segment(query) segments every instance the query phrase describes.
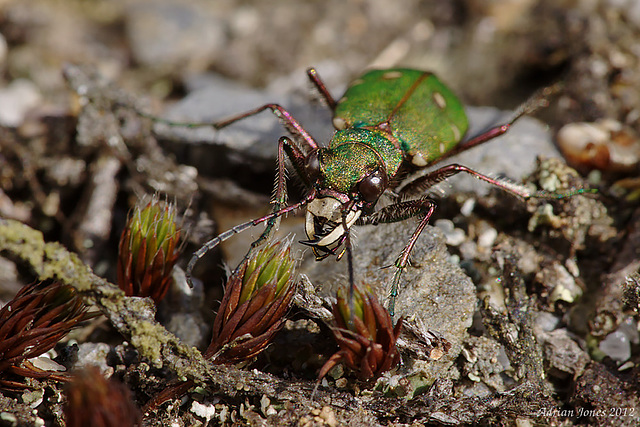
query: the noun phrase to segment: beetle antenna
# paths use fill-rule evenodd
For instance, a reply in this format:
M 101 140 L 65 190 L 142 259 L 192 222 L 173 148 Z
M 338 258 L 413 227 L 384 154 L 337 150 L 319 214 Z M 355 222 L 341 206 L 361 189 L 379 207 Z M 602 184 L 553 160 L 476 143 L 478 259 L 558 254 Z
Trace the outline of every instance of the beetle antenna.
M 531 199 L 531 198 L 547 200 L 552 199 L 562 199 L 571 197 L 582 194 L 593 194 L 598 192 L 597 189 L 581 188 L 575 188 L 571 190 L 557 192 L 553 192 L 545 190 L 538 190 L 534 191 L 525 185 L 514 181 L 507 177 L 503 176 L 492 178 L 495 182 L 493 184 L 506 191 L 524 198 L 525 199 Z
M 345 244 L 347 255 L 348 270 L 349 282 L 349 300 L 350 322 L 351 322 L 355 314 L 354 309 L 355 304 L 354 301 L 354 296 L 355 284 L 353 262 L 353 253 L 352 248 L 350 242 L 350 234 L 348 230 Z
M 350 230 L 347 226 L 346 221 L 346 213 L 349 210 L 344 210 L 342 216 L 342 220 L 343 226 L 346 231 L 345 242 L 345 249 L 347 256 L 347 262 L 349 285 L 348 297 L 348 301 L 350 316 L 349 322 L 352 322 L 354 315 L 354 305 L 355 307 L 354 298 L 354 294 L 355 284 L 353 262 L 353 255 L 351 242 L 350 235 Z
M 192 272 L 195 265 L 206 253 L 233 236 L 247 229 L 283 215 L 305 205 L 315 198 L 315 191 L 311 191 L 303 200 L 299 202 L 281 209 L 268 215 L 237 225 L 213 238 L 200 247 L 191 257 L 185 271 L 189 286 L 193 289 L 192 276 Z M 266 230 L 251 246 L 249 252 L 256 246 L 262 242 L 269 230 Z
M 597 189 L 581 188 L 570 190 L 564 192 L 560 192 L 558 193 L 541 190 L 536 191 L 535 193 L 531 195 L 532 198 L 547 199 L 562 199 L 572 197 L 576 195 L 596 194 L 598 191 Z

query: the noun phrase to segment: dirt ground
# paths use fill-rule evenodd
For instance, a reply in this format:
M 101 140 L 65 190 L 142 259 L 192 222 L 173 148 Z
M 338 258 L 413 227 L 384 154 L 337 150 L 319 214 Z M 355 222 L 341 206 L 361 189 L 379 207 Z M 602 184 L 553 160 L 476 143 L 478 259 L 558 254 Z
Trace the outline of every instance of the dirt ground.
M 252 425 L 638 425 L 640 418 L 640 223 L 638 167 L 640 153 L 640 3 L 633 0 L 371 1 L 179 0 L 0 0 L 0 302 L 4 305 L 27 283 L 50 277 L 72 285 L 102 314 L 64 338 L 50 354 L 70 370 L 91 364 L 127 385 L 138 408 L 177 378 L 194 380 L 199 388 L 143 414 L 143 426 Z M 397 302 L 399 314 L 428 329 L 427 356 L 401 348 L 403 364 L 377 381 L 361 382 L 347 369 L 333 370 L 312 396 L 319 368 L 336 349 L 327 328 L 300 302 L 271 346 L 247 366 L 213 366 L 202 359 L 228 270 L 236 266 L 260 230 L 235 236 L 197 263 L 193 290 L 179 277 L 157 309 L 149 299 L 127 298 L 115 291 L 117 246 L 130 209 L 140 200 L 158 193 L 175 204 L 186 232 L 178 267 L 185 268 L 191 254 L 213 235 L 267 213 L 276 164 L 277 138 L 287 131 L 267 112 L 218 132 L 209 127 L 194 129 L 153 121 L 149 116 L 189 122 L 208 122 L 271 102 L 283 104 L 320 141 L 327 142 L 333 130 L 330 115 L 308 83 L 304 70 L 315 66 L 331 92 L 337 95 L 366 68 L 408 67 L 433 71 L 470 106 L 492 106 L 491 110 L 469 108 L 470 120 L 499 123 L 480 112 L 511 114 L 538 89 L 555 85 L 547 107 L 520 121 L 492 154 L 471 150 L 463 162 L 490 175 L 503 173 L 516 181 L 563 197 L 520 200 L 497 189 L 454 184 L 438 187 L 436 212 L 417 244 Z M 386 302 L 391 265 L 418 223 L 413 219 L 396 224 L 362 228 L 356 235 L 354 272 Z M 56 381 L 29 379 L 25 391 L 0 393 L 0 425 L 63 425 L 64 385 Z M 307 249 L 298 268 L 309 299 L 334 295 L 334 286 L 346 283 L 346 260 L 315 262 Z M 303 238 L 301 212 L 284 220 L 280 232 Z M 301 186 L 290 185 L 291 202 L 305 195 Z

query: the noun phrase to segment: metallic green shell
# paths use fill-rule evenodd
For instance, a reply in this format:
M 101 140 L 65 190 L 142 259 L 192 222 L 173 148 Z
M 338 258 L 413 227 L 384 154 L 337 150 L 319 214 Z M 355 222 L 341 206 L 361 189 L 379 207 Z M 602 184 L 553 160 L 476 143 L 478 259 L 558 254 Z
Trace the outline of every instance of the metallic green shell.
M 392 176 L 397 170 L 402 162 L 403 154 L 383 133 L 375 130 L 350 128 L 336 131 L 331 141 L 329 148 L 320 150 L 320 162 L 325 179 L 324 186 L 343 193 L 349 193 L 355 184 L 379 167 L 383 166 L 385 171 Z
M 377 127 L 381 124 L 388 123 L 391 133 L 400 143 L 400 147 L 408 158 L 417 166 L 424 166 L 438 159 L 460 142 L 468 127 L 468 122 L 462 103 L 440 80 L 431 73 L 408 69 L 388 69 L 369 71 L 353 82 L 339 101 L 334 114 L 334 123 L 339 129 L 371 127 Z

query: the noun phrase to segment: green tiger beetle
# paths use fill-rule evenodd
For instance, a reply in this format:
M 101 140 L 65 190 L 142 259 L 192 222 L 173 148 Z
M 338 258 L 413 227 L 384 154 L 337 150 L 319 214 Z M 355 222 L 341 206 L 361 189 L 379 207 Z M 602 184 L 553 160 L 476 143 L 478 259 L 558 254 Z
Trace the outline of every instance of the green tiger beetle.
M 547 98 L 550 88 L 522 105 L 509 122 L 493 127 L 479 135 L 462 142 L 468 127 L 468 121 L 461 101 L 432 73 L 410 69 L 399 68 L 368 71 L 352 82 L 343 96 L 336 102 L 314 68 L 309 68 L 306 73 L 333 113 L 333 124 L 336 130 L 327 147 L 321 147 L 287 110 L 276 104 L 267 104 L 219 122 L 207 124 L 218 130 L 240 120 L 269 110 L 281 121 L 293 138 L 282 136 L 278 142 L 277 176 L 275 184 L 272 213 L 236 226 L 212 239 L 195 252 L 187 266 L 186 273 L 190 284 L 193 267 L 204 254 L 237 233 L 266 222 L 265 230 L 252 245 L 252 250 L 268 237 L 281 216 L 301 207 L 306 207 L 305 229 L 307 240 L 300 242 L 311 247 L 318 261 L 333 255 L 339 260 L 347 252 L 351 293 L 354 285 L 349 232 L 353 225 L 391 223 L 418 216 L 421 220 L 394 264 L 396 269 L 390 288 L 388 311 L 393 317 L 401 272 L 407 267 L 412 249 L 435 209 L 436 203 L 424 194 L 426 189 L 458 173 L 466 173 L 524 199 L 532 197 L 564 197 L 543 192 L 533 192 L 524 187 L 503 179 L 490 177 L 459 164 L 449 164 L 421 176 L 400 187 L 401 180 L 410 174 L 504 134 L 521 117 L 547 105 Z M 287 206 L 287 193 L 285 179 L 285 156 L 288 158 L 308 191 L 301 201 Z M 394 203 L 376 210 L 377 201 L 385 191 Z

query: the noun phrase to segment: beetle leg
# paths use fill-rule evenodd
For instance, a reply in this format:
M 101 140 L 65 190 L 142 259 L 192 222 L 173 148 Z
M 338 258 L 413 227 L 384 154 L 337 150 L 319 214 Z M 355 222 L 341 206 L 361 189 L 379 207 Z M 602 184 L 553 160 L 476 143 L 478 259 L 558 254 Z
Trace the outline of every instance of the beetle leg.
M 554 197 L 555 195 L 541 191 L 533 192 L 523 185 L 514 182 L 506 178 L 493 178 L 478 172 L 460 164 L 451 164 L 430 172 L 424 175 L 419 177 L 405 185 L 399 190 L 399 194 L 403 196 L 415 194 L 421 194 L 428 189 L 452 176 L 462 172 L 469 174 L 476 178 L 486 182 L 516 196 L 526 199 L 533 197 L 539 197 L 543 198 L 550 197 Z
M 306 153 L 318 148 L 318 144 L 313 138 L 293 116 L 284 108 L 277 104 L 266 104 L 259 107 L 227 118 L 216 122 L 182 122 L 165 119 L 153 116 L 145 113 L 141 111 L 137 111 L 137 113 L 158 123 L 162 123 L 171 126 L 181 126 L 190 128 L 203 127 L 212 127 L 217 130 L 224 128 L 234 123 L 244 119 L 258 114 L 266 110 L 271 110 L 274 115 L 278 118 L 290 134 L 296 138 L 305 141 L 306 145 L 305 149 Z
M 277 170 L 274 185 L 274 190 L 271 202 L 272 206 L 272 213 L 278 212 L 283 207 L 287 204 L 288 195 L 286 185 L 286 178 L 285 155 L 289 157 L 297 173 L 307 185 L 308 179 L 301 169 L 304 162 L 305 156 L 291 139 L 286 137 L 281 137 L 278 142 Z M 273 229 L 278 227 L 280 216 L 276 216 L 268 220 L 263 233 L 253 242 L 247 255 L 270 236 Z
M 345 245 L 343 253 L 338 256 L 339 260 L 346 251 L 347 257 L 347 262 L 349 286 L 348 298 L 349 310 L 352 318 L 348 320 L 352 322 L 355 311 L 354 307 L 355 303 L 354 301 L 355 287 L 355 279 L 353 263 L 353 256 L 350 235 L 350 229 L 347 225 L 347 214 L 351 208 L 349 207 L 342 212 L 342 221 L 343 229 L 347 231 L 344 236 L 344 243 Z
M 309 78 L 314 85 L 325 101 L 328 107 L 333 111 L 335 110 L 337 103 L 329 92 L 324 83 L 318 74 L 315 68 L 307 68 L 307 74 Z
M 275 116 L 280 120 L 288 131 L 295 137 L 299 137 L 307 143 L 307 152 L 318 148 L 318 145 L 314 139 L 288 111 L 278 104 L 266 104 L 262 106 L 228 118 L 227 119 L 209 124 L 214 128 L 219 130 L 245 118 L 258 114 L 263 111 L 270 109 Z
M 403 186 L 398 192 L 400 197 L 421 194 L 436 184 L 456 174 L 463 172 L 499 188 L 513 195 L 526 199 L 534 198 L 547 199 L 559 199 L 569 197 L 574 195 L 592 192 L 592 190 L 580 188 L 561 193 L 555 193 L 542 190 L 534 191 L 521 184 L 515 182 L 505 177 L 492 177 L 482 174 L 463 165 L 457 164 L 451 164 L 430 172 L 422 176 L 417 178 Z
M 432 200 L 426 197 L 400 202 L 384 207 L 364 219 L 361 224 L 371 224 L 376 225 L 380 223 L 390 223 L 402 221 L 411 217 L 422 215 L 422 219 L 415 230 L 399 256 L 395 262 L 396 271 L 393 278 L 390 290 L 388 311 L 392 318 L 395 313 L 395 303 L 398 292 L 398 288 L 401 274 L 409 262 L 410 254 L 418 238 L 426 226 L 436 207 L 436 203 Z

